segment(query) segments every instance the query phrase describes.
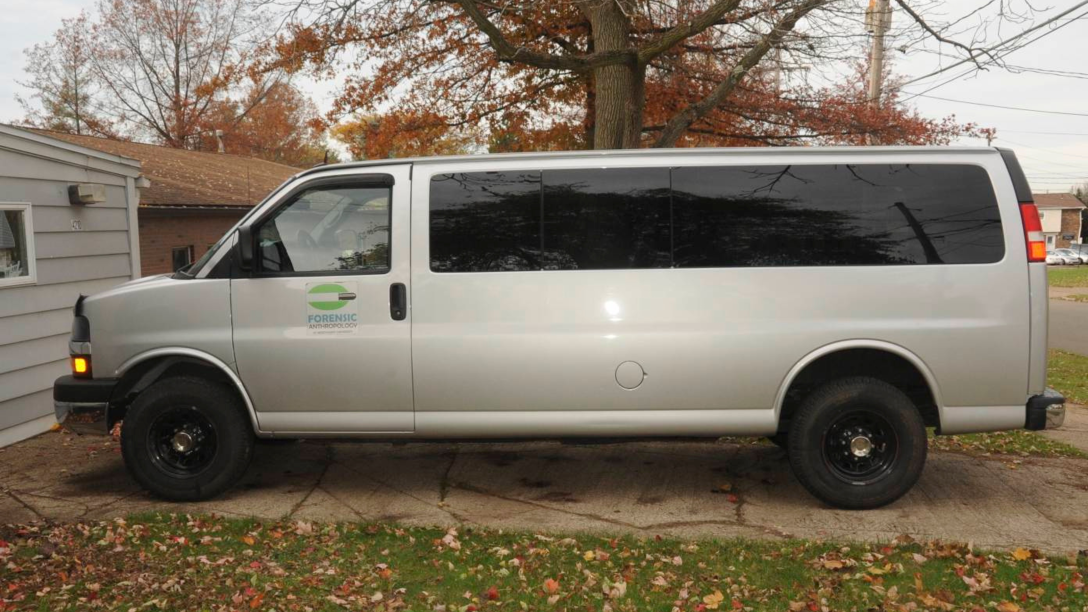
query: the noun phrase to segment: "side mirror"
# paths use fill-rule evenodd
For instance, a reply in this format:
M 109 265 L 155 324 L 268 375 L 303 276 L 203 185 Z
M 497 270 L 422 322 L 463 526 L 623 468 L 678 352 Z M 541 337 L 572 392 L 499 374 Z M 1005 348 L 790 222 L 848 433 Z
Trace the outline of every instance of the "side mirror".
M 252 232 L 252 228 L 247 225 L 239 228 L 236 249 L 237 249 L 239 266 L 244 270 L 251 270 L 253 266 L 254 250 L 254 245 Z

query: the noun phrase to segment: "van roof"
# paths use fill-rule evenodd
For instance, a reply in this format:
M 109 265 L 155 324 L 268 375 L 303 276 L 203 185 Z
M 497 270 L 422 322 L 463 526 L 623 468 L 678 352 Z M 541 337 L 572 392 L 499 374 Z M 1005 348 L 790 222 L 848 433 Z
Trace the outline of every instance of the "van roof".
M 856 154 L 896 152 L 969 153 L 998 152 L 995 147 L 941 146 L 830 146 L 826 147 L 754 147 L 641 149 L 611 150 L 554 151 L 513 153 L 497 153 L 357 161 L 318 166 L 300 173 L 294 178 L 330 170 L 392 165 L 461 162 L 483 163 L 518 159 L 535 160 L 562 158 L 574 158 L 595 159 L 652 155 L 657 156 L 693 156 L 714 154 L 738 155 L 763 155 L 780 154 L 785 151 L 815 155 L 851 153 Z

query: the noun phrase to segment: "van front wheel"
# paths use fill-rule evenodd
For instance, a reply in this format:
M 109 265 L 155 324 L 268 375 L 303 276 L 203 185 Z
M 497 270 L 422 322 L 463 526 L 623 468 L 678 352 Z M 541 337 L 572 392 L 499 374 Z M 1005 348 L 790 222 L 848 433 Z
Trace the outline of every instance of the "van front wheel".
M 851 377 L 828 383 L 815 391 L 804 400 L 792 422 L 788 442 L 788 455 L 794 474 L 810 493 L 830 505 L 847 509 L 868 509 L 887 505 L 908 492 L 920 477 L 926 459 L 927 445 L 925 425 L 918 410 L 904 393 L 888 383 L 870 377 Z
M 239 398 L 223 385 L 193 377 L 176 377 L 157 382 L 141 393 L 129 408 L 121 430 L 122 455 L 128 471 L 141 486 L 158 497 L 176 501 L 193 501 L 211 498 L 227 490 L 241 478 L 250 463 L 254 446 L 254 433 Z

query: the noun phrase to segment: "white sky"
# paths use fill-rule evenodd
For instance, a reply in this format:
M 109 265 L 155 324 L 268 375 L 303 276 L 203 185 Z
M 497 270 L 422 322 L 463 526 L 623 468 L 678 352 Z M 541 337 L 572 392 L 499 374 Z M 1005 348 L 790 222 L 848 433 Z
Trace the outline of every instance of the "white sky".
M 1066 191 L 1072 185 L 1088 182 L 1088 73 L 1084 59 L 1088 56 L 1088 18 L 1083 18 L 1007 57 L 1005 62 L 1018 66 L 1075 72 L 1076 76 L 1056 76 L 1024 72 L 1016 74 L 998 68 L 936 88 L 929 95 L 971 102 L 1082 114 L 1083 116 L 1050 114 L 1001 109 L 916 97 L 910 102 L 924 115 L 935 119 L 954 113 L 958 120 L 997 128 L 998 138 L 994 144 L 1015 149 L 1035 191 Z M 50 38 L 62 19 L 77 16 L 81 9 L 92 10 L 96 0 L 0 0 L 0 123 L 20 119 L 23 114 L 14 97 L 28 94 L 15 80 L 24 80 L 22 49 Z M 933 53 L 918 53 L 904 58 L 894 50 L 903 40 L 890 40 L 889 55 L 894 56 L 896 73 L 909 79 L 926 74 L 940 66 L 941 58 Z M 311 94 L 322 111 L 329 107 L 336 83 L 306 83 L 303 89 Z M 942 11 L 950 15 L 961 15 L 979 4 L 981 0 L 955 0 L 943 3 Z M 1055 4 L 1041 5 L 1036 22 L 1074 5 L 1076 0 L 1049 0 Z M 908 87 L 904 90 L 917 93 L 961 72 L 961 68 Z M 1013 35 L 1028 25 L 1005 24 L 1000 34 L 992 32 L 990 42 Z M 907 16 L 896 11 L 894 19 L 896 27 L 906 24 Z M 965 139 L 959 144 L 985 144 L 985 140 Z

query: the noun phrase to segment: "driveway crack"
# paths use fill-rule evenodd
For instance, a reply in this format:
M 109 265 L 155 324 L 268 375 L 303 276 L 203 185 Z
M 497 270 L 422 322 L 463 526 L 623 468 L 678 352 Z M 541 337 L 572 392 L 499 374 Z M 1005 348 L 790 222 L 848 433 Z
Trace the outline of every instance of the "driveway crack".
M 33 506 L 21 498 L 9 489 L 4 489 L 4 492 L 40 520 L 47 522 L 50 520 Z
M 295 504 L 287 514 L 287 518 L 293 517 L 298 511 L 309 499 L 317 489 L 321 487 L 322 482 L 334 461 L 335 453 L 334 446 L 328 443 L 325 447 L 325 461 L 322 470 L 320 474 L 314 483 L 302 498 Z
M 450 486 L 449 477 L 453 467 L 458 457 L 460 448 L 459 445 L 455 445 L 450 456 L 450 461 L 441 477 L 439 484 L 439 503 L 445 502 Z

